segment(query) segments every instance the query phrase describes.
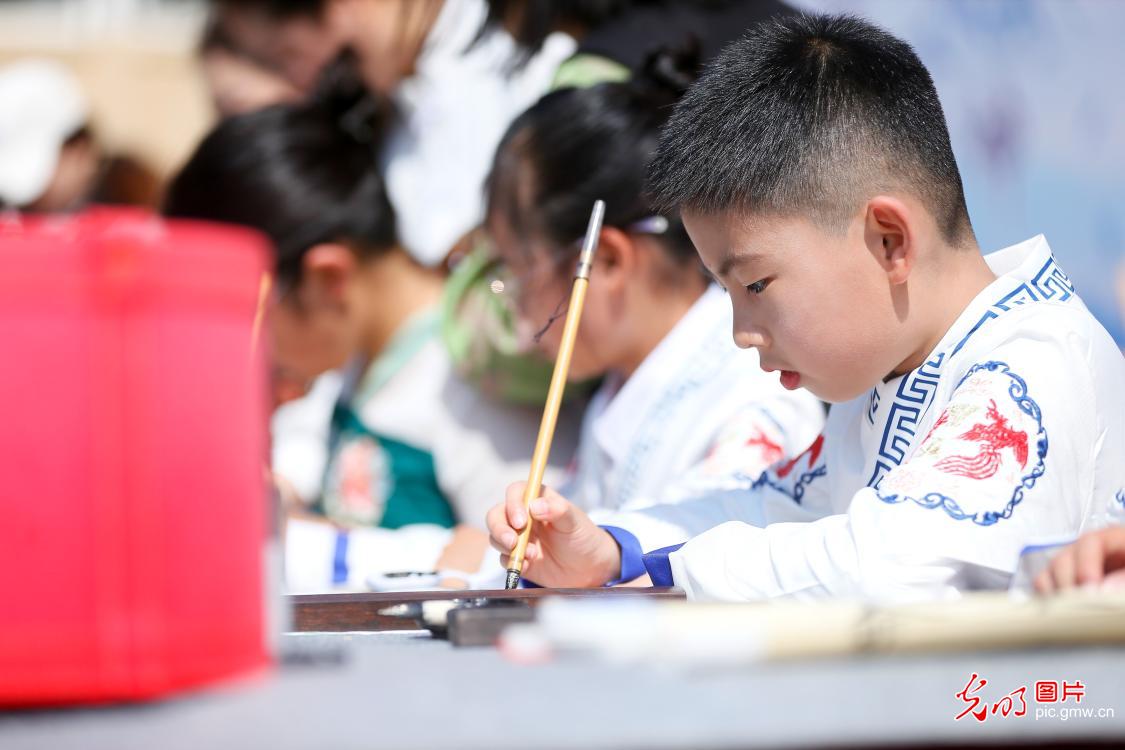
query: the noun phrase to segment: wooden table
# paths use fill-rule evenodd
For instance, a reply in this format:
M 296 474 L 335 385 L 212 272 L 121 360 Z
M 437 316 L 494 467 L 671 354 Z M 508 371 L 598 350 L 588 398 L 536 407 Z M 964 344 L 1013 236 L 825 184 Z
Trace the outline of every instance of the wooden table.
M 417 628 L 410 620 L 382 615 L 379 611 L 395 605 L 412 602 L 436 600 L 469 599 L 481 597 L 503 600 L 525 601 L 533 605 L 548 597 L 642 597 L 668 599 L 684 599 L 682 590 L 669 588 L 637 588 L 622 587 L 598 589 L 551 589 L 535 588 L 511 590 L 476 590 L 379 593 L 346 593 L 293 595 L 286 597 L 292 613 L 292 632 L 371 632 L 409 630 Z

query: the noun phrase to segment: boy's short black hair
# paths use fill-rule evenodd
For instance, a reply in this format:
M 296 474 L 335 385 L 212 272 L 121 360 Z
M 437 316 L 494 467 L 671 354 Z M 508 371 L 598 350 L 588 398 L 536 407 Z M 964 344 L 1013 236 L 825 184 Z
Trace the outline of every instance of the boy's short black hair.
M 706 214 L 739 209 L 781 214 L 804 214 L 826 226 L 840 228 L 866 198 L 886 189 L 907 189 L 923 200 L 948 243 L 957 244 L 972 233 L 960 178 L 939 98 L 930 75 L 910 45 L 862 19 L 844 15 L 798 15 L 765 21 L 743 38 L 725 48 L 681 101 L 668 122 L 650 170 L 649 189 L 657 205 L 666 210 L 681 208 Z

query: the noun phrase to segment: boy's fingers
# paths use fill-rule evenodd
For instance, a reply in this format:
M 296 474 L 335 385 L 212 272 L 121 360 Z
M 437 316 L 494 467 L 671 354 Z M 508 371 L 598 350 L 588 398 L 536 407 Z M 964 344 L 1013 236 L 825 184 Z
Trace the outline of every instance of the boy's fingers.
M 511 536 L 502 536 L 498 539 L 494 536 L 488 536 L 488 545 L 498 552 L 508 553 L 515 549 L 515 534 Z
M 1055 590 L 1066 590 L 1075 587 L 1075 555 L 1072 547 L 1068 547 L 1061 552 L 1052 560 L 1049 568 L 1051 573 Z
M 1104 561 L 1103 569 L 1106 574 L 1125 568 L 1125 528 L 1119 527 L 1112 527 L 1101 532 Z
M 1041 595 L 1081 586 L 1108 584 L 1111 578 L 1116 585 L 1125 582 L 1125 528 L 1111 527 L 1083 535 L 1077 542 L 1063 550 L 1053 559 L 1047 569 L 1037 576 L 1034 582 L 1035 588 Z
M 1096 584 L 1101 582 L 1105 573 L 1105 551 L 1103 545 L 1103 538 L 1099 533 L 1081 537 L 1073 547 L 1075 560 L 1076 580 L 1078 585 Z
M 556 493 L 548 491 L 543 497 L 533 501 L 531 508 L 533 517 L 537 520 L 551 523 L 554 530 L 565 534 L 574 532 L 578 528 L 582 518 L 579 511 L 567 500 Z
M 505 517 L 505 506 L 496 506 L 487 513 L 486 522 L 489 533 L 489 543 L 500 552 L 509 552 L 515 546 L 516 532 L 509 526 Z
M 550 501 L 545 498 L 538 498 L 530 503 L 529 509 L 534 520 L 540 522 L 550 522 L 554 520 L 554 516 L 557 512 Z
M 1106 576 L 1102 583 L 1101 589 L 1105 591 L 1120 591 L 1125 590 L 1125 568 L 1112 569 L 1111 567 L 1108 571 Z
M 486 514 L 486 528 L 492 533 L 500 531 L 509 527 L 506 517 L 506 510 L 504 504 L 491 507 Z
M 526 486 L 526 482 L 518 482 L 508 486 L 506 493 L 505 503 L 507 519 L 512 528 L 519 530 L 523 528 L 526 524 L 526 515 L 523 498 L 524 493 Z

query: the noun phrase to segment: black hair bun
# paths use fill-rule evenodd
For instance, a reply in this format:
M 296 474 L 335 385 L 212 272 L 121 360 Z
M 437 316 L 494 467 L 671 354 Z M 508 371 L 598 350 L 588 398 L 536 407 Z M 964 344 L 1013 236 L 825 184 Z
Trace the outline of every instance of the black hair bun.
M 310 98 L 309 104 L 324 111 L 345 133 L 358 142 L 377 150 L 393 118 L 393 109 L 389 100 L 367 88 L 360 73 L 358 59 L 352 49 L 345 49 L 324 69 Z
M 649 54 L 644 64 L 631 80 L 634 87 L 644 93 L 668 104 L 676 102 L 698 77 L 701 67 L 701 45 L 697 37 L 693 35 L 686 43 L 675 48 L 663 47 Z

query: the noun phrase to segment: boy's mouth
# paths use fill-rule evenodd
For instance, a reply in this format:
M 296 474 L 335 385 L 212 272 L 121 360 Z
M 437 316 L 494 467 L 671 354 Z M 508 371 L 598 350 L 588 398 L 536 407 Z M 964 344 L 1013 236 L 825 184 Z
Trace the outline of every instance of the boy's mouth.
M 763 363 L 760 364 L 761 369 L 766 372 L 779 372 L 781 385 L 789 390 L 794 390 L 800 387 L 800 382 L 801 378 L 799 373 L 795 371 L 776 368 Z

